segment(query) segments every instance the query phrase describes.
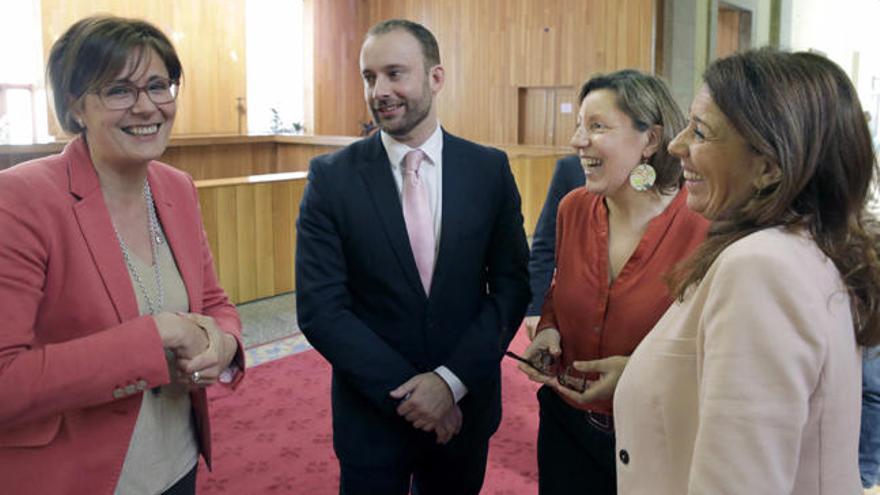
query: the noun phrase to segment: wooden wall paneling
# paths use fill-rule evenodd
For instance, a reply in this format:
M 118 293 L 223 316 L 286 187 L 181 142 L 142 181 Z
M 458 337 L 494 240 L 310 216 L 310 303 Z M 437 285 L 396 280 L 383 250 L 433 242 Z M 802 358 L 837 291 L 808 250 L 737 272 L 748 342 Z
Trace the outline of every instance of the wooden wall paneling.
M 218 276 L 223 287 L 233 302 L 237 303 L 241 301 L 239 288 L 238 267 L 238 223 L 239 219 L 236 213 L 236 187 L 219 187 L 216 192 L 218 221 L 217 226 L 217 250 L 215 254 Z
M 341 146 L 307 145 L 297 144 L 287 144 L 279 143 L 277 150 L 277 172 L 284 172 L 307 171 L 310 162 L 312 158 L 333 152 L 343 147 Z
M 277 147 L 275 143 L 266 142 L 257 143 L 211 144 L 192 146 L 168 147 L 160 160 L 191 174 L 195 180 L 199 180 L 223 178 L 272 173 L 277 172 Z
M 510 166 L 521 197 L 524 226 L 527 235 L 532 236 L 546 196 L 555 166 L 556 161 L 563 155 L 556 155 L 552 156 L 514 156 L 510 158 Z
M 718 10 L 717 23 L 716 58 L 723 58 L 736 52 L 739 46 L 740 14 L 738 10 L 723 6 L 719 6 Z
M 258 295 L 256 283 L 256 260 L 257 254 L 255 237 L 256 237 L 255 187 L 248 185 L 240 185 L 235 187 L 235 213 L 237 220 L 236 226 L 237 250 L 237 257 L 238 293 L 239 301 L 246 301 L 256 299 Z
M 363 97 L 363 87 L 359 72 L 359 56 L 362 39 L 369 27 L 367 18 L 368 8 L 366 0 L 312 0 L 314 39 L 313 53 L 314 75 L 313 91 L 314 97 L 314 134 L 356 136 L 360 134 L 360 123 L 369 120 Z
M 577 100 L 577 94 L 580 88 L 554 88 L 555 94 L 554 121 L 554 137 L 552 142 L 547 144 L 563 147 L 569 146 L 570 141 L 576 125 L 577 114 L 579 110 L 579 106 Z M 566 113 L 562 111 L 563 105 L 567 105 L 570 112 Z
M 552 95 L 548 88 L 520 88 L 519 92 L 520 96 L 519 100 L 520 114 L 519 125 L 520 131 L 518 143 L 528 145 L 548 145 L 548 124 L 553 120 L 551 99 Z
M 654 0 L 505 0 L 377 0 L 356 2 L 344 0 L 346 8 L 324 9 L 325 29 L 346 26 L 348 31 L 361 31 L 358 35 L 330 41 L 323 51 L 319 44 L 326 42 L 317 33 L 315 52 L 353 53 L 359 51 L 361 39 L 369 26 L 380 20 L 397 17 L 407 18 L 425 24 L 437 36 L 446 73 L 446 84 L 438 99 L 440 121 L 451 132 L 480 142 L 513 143 L 519 138 L 519 87 L 577 87 L 592 74 L 628 67 L 651 71 L 653 62 L 653 37 Z M 356 85 L 358 90 L 344 91 L 345 84 L 316 74 L 316 92 L 319 81 L 325 80 L 332 99 L 315 96 L 316 119 L 335 119 L 342 98 L 361 104 L 360 80 Z M 327 73 L 345 77 L 344 60 L 327 61 L 330 66 Z M 348 66 L 356 74 L 357 63 L 352 54 L 347 56 L 352 59 Z M 369 21 L 363 22 L 360 16 L 365 12 Z M 319 58 L 316 54 L 316 72 Z
M 206 181 L 198 185 L 205 227 L 214 258 L 220 284 L 227 292 L 231 301 L 237 304 L 289 292 L 295 289 L 294 267 L 295 243 L 295 224 L 306 181 L 302 178 L 280 180 L 260 183 L 250 183 L 244 177 L 222 185 L 213 185 Z
M 236 97 L 246 95 L 244 0 L 192 0 L 184 2 L 168 0 L 146 2 L 133 0 L 41 0 L 44 55 L 47 59 L 52 43 L 74 22 L 86 16 L 101 13 L 145 19 L 158 26 L 173 42 L 183 65 L 184 81 L 178 103 L 174 134 L 234 133 L 238 132 L 238 114 Z M 64 137 L 51 115 L 50 119 L 50 133 L 57 137 Z
M 576 90 L 570 87 L 532 87 L 519 89 L 519 133 L 518 144 L 564 147 L 568 146 L 575 125 L 578 108 Z M 562 104 L 567 104 L 569 113 L 562 112 Z
M 296 224 L 299 214 L 301 201 L 303 197 L 305 188 L 307 184 L 307 180 L 290 181 L 290 185 L 292 208 L 290 209 L 291 213 L 291 223 L 290 228 L 284 231 L 289 235 L 288 241 L 291 243 L 291 249 L 285 252 L 290 253 L 290 273 L 294 274 L 294 266 L 295 254 L 297 246 L 296 239 Z M 295 279 L 292 278 L 291 290 L 295 290 Z
M 304 181 L 284 181 L 271 183 L 272 212 L 273 248 L 275 253 L 274 290 L 278 294 L 295 290 L 294 271 L 295 237 L 295 221 L 298 217 L 299 201 L 302 195 L 302 187 L 297 194 L 296 186 L 304 186 Z
M 218 279 L 220 278 L 219 263 L 220 248 L 219 245 L 219 209 L 218 188 L 198 188 L 198 194 L 204 231 L 213 257 L 214 269 Z M 221 281 L 221 287 L 226 288 Z
M 255 238 L 255 258 L 256 298 L 263 298 L 275 295 L 275 243 L 274 239 L 275 231 L 273 224 L 273 188 L 271 182 L 253 185 L 255 205 L 254 210 Z
M 601 65 L 596 53 L 603 48 L 601 35 L 604 23 L 596 13 L 598 1 L 568 0 L 557 6 L 560 11 L 559 25 L 562 38 L 559 47 L 559 77 L 552 84 L 563 85 L 580 86 L 590 75 L 600 70 Z
M 665 53 L 666 49 L 665 16 L 666 16 L 665 7 L 666 0 L 654 0 L 653 31 L 652 37 L 654 48 L 654 61 L 652 73 L 666 77 L 667 72 Z

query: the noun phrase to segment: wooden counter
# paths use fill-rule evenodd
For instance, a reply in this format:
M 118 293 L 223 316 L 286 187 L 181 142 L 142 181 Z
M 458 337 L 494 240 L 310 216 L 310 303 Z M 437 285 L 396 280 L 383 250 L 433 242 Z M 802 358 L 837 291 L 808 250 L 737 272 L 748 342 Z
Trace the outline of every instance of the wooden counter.
M 167 149 L 160 160 L 188 172 L 197 180 L 237 177 L 285 172 L 306 171 L 310 160 L 317 156 L 335 151 L 359 139 L 355 137 L 341 136 L 250 136 L 228 135 L 192 135 L 185 137 L 172 138 Z M 7 168 L 17 163 L 59 152 L 64 148 L 65 142 L 31 145 L 0 145 L 0 169 Z M 568 153 L 568 149 L 542 146 L 506 145 L 493 145 L 508 153 L 511 158 L 525 156 L 558 156 Z
M 295 226 L 306 181 L 306 173 L 300 172 L 245 177 L 234 179 L 196 181 L 204 224 L 220 283 L 234 303 L 240 303 L 284 293 L 295 290 L 294 273 L 294 256 L 296 247 Z
M 193 135 L 172 138 L 160 160 L 190 173 L 195 180 L 236 177 L 281 172 L 306 171 L 311 158 L 334 151 L 353 142 L 358 138 L 341 136 L 250 136 L 228 135 Z M 65 142 L 30 145 L 0 145 L 0 170 L 21 162 L 59 152 L 64 148 Z

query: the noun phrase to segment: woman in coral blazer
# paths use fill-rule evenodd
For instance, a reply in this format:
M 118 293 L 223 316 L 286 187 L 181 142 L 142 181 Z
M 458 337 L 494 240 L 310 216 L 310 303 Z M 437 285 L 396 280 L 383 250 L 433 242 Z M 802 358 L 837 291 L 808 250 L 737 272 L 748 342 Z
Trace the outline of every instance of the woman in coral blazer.
M 196 190 L 188 175 L 156 161 L 165 149 L 176 109 L 175 98 L 182 69 L 172 46 L 160 31 L 144 22 L 99 16 L 78 21 L 54 44 L 48 66 L 61 127 L 78 136 L 59 154 L 0 171 L 0 423 L 0 490 L 10 493 L 194 493 L 196 467 L 200 453 L 210 465 L 211 446 L 205 387 L 219 381 L 238 382 L 243 368 L 238 314 L 218 285 L 201 221 Z
M 619 495 L 861 495 L 857 456 L 861 390 L 859 345 L 875 345 L 880 339 L 880 266 L 878 262 L 876 227 L 863 216 L 875 163 L 869 137 L 856 92 L 844 71 L 818 54 L 763 51 L 744 52 L 712 63 L 704 77 L 706 82 L 691 105 L 689 126 L 668 146 L 682 161 L 690 208 L 712 221 L 709 238 L 676 274 L 673 292 L 679 298 L 633 353 L 619 382 L 615 398 Z

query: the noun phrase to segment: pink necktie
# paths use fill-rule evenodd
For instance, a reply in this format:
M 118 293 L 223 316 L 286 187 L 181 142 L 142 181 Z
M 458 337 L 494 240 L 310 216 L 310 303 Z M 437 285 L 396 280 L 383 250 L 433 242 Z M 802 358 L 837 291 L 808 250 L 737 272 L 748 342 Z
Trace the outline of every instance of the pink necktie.
M 426 185 L 419 177 L 419 167 L 425 156 L 421 150 L 417 149 L 408 152 L 404 159 L 403 170 L 403 213 L 413 254 L 425 292 L 429 293 L 432 275 L 435 249 L 433 216 L 430 207 L 428 192 Z

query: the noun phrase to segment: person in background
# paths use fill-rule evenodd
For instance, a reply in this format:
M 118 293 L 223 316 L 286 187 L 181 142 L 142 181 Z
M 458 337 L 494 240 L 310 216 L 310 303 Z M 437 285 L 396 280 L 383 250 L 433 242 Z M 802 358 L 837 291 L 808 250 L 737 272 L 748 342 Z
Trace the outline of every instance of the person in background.
M 864 349 L 862 360 L 862 398 L 861 427 L 859 441 L 859 468 L 863 487 L 867 490 L 874 487 L 877 483 L 880 472 L 880 358 L 880 347 Z M 876 218 L 878 213 L 877 192 L 875 187 L 869 195 L 868 211 Z M 872 144 L 875 155 L 880 155 L 880 134 L 874 133 L 872 137 Z M 870 112 L 864 111 L 865 119 L 870 131 L 872 120 Z
M 556 242 L 557 268 L 546 298 L 536 335 L 523 356 L 530 361 L 544 354 L 557 362 L 556 369 L 538 370 L 524 363 L 519 368 L 533 380 L 545 384 L 539 391 L 540 417 L 538 441 L 539 494 L 615 494 L 614 437 L 610 397 L 625 359 L 673 301 L 662 277 L 705 239 L 707 222 L 686 208 L 687 194 L 679 188 L 682 181 L 680 164 L 665 148 L 685 121 L 663 81 L 632 69 L 591 77 L 580 90 L 577 129 L 571 141 L 586 175 L 585 187 L 569 193 L 559 205 Z M 584 372 L 605 372 L 602 379 L 583 391 L 584 382 L 598 377 Z
M 760 50 L 740 53 L 711 63 L 691 107 L 689 124 L 668 147 L 682 161 L 689 207 L 711 221 L 709 239 L 672 275 L 672 290 L 677 300 L 630 357 L 615 394 L 619 494 L 668 495 L 746 493 L 752 495 L 856 495 L 862 492 L 858 469 L 861 352 L 859 345 L 876 345 L 880 339 L 880 271 L 876 222 L 865 216 L 866 198 L 876 165 L 866 125 L 854 87 L 843 70 L 821 55 Z
M 862 391 L 861 426 L 859 440 L 859 467 L 862 486 L 866 489 L 874 487 L 877 483 L 880 466 L 880 359 L 878 355 L 880 348 L 865 348 L 862 358 Z
M 537 222 L 531 245 L 529 264 L 529 272 L 532 297 L 524 323 L 527 329 L 529 340 L 533 339 L 543 303 L 554 273 L 556 264 L 555 257 L 556 223 L 559 204 L 563 197 L 571 191 L 584 185 L 586 178 L 578 156 L 573 155 L 558 160 L 551 181 L 546 198 Z
M 505 153 L 454 137 L 439 126 L 436 100 L 446 78 L 437 42 L 430 30 L 412 21 L 393 19 L 372 26 L 361 48 L 360 65 L 366 103 L 381 131 L 339 151 L 313 159 L 297 225 L 296 281 L 299 324 L 311 344 L 332 364 L 333 434 L 335 451 L 340 461 L 340 494 L 409 494 L 475 494 L 483 485 L 489 440 L 499 425 L 501 414 L 500 360 L 521 323 L 530 297 L 527 267 L 528 252 L 517 189 Z
M 211 447 L 206 388 L 221 379 L 237 383 L 244 365 L 237 312 L 217 283 L 192 180 L 186 174 L 156 161 L 166 148 L 174 119 L 182 68 L 171 42 L 155 27 L 143 21 L 101 16 L 78 21 L 56 40 L 49 55 L 48 71 L 60 127 L 76 136 L 60 154 L 24 163 L 0 172 L 0 410 L 0 485 L 6 493 L 128 494 L 133 493 L 193 494 L 199 454 L 210 464 Z

